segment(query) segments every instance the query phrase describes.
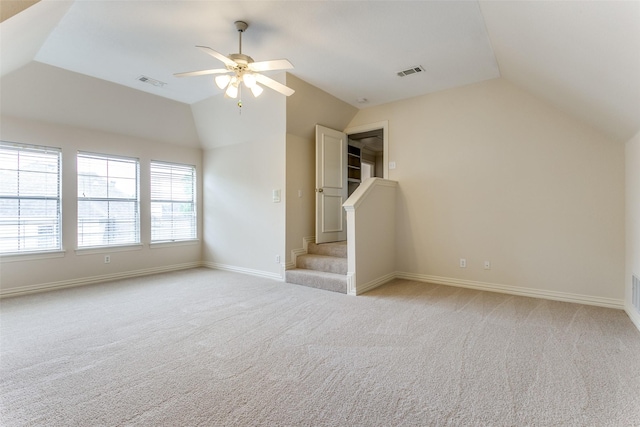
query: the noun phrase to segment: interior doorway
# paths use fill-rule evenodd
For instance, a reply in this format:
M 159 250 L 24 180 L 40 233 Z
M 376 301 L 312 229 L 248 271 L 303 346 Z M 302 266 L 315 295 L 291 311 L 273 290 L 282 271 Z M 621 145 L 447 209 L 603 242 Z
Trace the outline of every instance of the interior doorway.
M 347 136 L 349 148 L 348 155 L 349 164 L 348 177 L 348 195 L 350 196 L 360 184 L 369 177 L 388 178 L 388 126 L 386 121 L 351 128 L 344 130 Z
M 363 177 L 367 177 L 367 167 L 371 172 L 371 176 L 388 179 L 388 121 L 374 123 L 350 128 L 342 132 L 316 125 L 316 225 L 316 243 L 346 240 L 346 217 L 343 204 L 351 193 L 362 183 Z
M 380 160 L 381 166 L 376 165 L 376 177 L 388 179 L 389 175 L 389 170 L 388 166 L 389 160 L 389 136 L 388 121 L 381 121 L 379 122 L 351 127 L 344 130 L 349 140 L 357 140 L 362 143 L 366 142 L 372 145 L 366 144 L 377 153 L 381 151 Z M 367 138 L 375 138 L 368 141 Z

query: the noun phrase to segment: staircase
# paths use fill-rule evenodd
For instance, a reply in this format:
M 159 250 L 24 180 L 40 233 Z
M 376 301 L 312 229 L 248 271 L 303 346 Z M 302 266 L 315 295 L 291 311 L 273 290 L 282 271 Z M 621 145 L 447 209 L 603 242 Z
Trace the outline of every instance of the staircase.
M 343 293 L 347 294 L 347 246 L 346 241 L 341 242 L 317 244 L 313 243 L 309 243 L 307 250 L 307 254 L 298 256 L 296 260 L 296 268 L 285 272 L 285 279 L 287 283 L 297 284 L 320 289 Z

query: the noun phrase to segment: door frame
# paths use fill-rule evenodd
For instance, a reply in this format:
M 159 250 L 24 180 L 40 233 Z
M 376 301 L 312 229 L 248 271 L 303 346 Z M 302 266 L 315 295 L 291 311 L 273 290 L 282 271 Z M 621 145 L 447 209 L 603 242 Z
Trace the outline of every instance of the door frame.
M 348 128 L 343 131 L 347 136 L 347 140 L 351 134 L 354 134 L 382 129 L 383 131 L 383 179 L 389 179 L 389 149 L 388 126 L 388 122 L 387 120 L 369 124 L 360 125 Z

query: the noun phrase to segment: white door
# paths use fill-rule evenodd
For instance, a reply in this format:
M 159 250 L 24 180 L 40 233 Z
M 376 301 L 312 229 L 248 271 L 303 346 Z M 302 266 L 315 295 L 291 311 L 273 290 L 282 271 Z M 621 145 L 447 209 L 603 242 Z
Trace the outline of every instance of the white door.
M 346 240 L 346 216 L 343 205 L 347 198 L 347 139 L 346 134 L 332 129 L 316 125 L 316 243 L 322 243 Z

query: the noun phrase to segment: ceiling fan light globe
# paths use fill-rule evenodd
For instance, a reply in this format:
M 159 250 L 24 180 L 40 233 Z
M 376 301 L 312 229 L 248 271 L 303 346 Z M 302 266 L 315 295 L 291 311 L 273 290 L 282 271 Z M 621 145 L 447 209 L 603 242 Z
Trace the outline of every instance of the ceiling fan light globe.
M 263 90 L 263 88 L 257 84 L 254 84 L 251 88 L 250 87 L 251 91 L 256 98 L 262 94 Z
M 231 77 L 228 75 L 220 75 L 215 78 L 215 82 L 217 86 L 221 89 L 225 89 L 231 80 Z
M 256 80 L 255 76 L 251 73 L 245 73 L 243 77 L 243 79 L 244 83 L 247 88 L 252 89 L 256 84 Z
M 237 98 L 238 94 L 238 89 L 237 85 L 229 84 L 225 93 L 226 95 L 227 96 L 231 98 Z

